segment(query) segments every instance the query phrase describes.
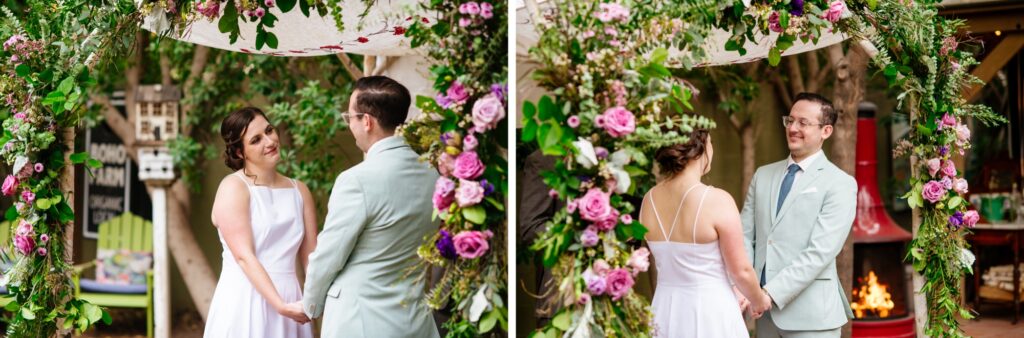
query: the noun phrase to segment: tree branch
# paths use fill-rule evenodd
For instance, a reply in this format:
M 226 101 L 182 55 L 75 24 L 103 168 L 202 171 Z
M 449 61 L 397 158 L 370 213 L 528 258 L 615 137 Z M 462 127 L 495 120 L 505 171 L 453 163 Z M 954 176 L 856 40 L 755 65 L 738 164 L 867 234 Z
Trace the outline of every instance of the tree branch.
M 358 68 L 351 59 L 345 52 L 336 54 L 338 58 L 341 62 L 343 66 L 353 79 L 358 79 L 364 77 L 363 71 Z
M 816 80 L 821 72 L 817 51 L 805 52 L 807 68 L 806 87 L 808 92 L 816 93 L 820 90 L 822 83 Z
M 161 73 L 161 84 L 166 87 L 172 86 L 173 82 L 171 75 L 171 62 L 169 57 L 164 52 L 160 52 L 160 57 L 159 61 Z
M 789 93 L 789 88 L 783 81 L 781 76 L 776 72 L 772 72 L 771 75 L 773 86 L 776 90 L 784 106 L 784 109 L 787 109 L 792 106 L 793 102 L 792 103 L 793 96 Z
M 198 44 L 195 48 L 189 74 L 185 81 L 181 90 L 183 96 L 190 92 L 195 83 L 202 77 L 210 55 L 210 48 Z M 184 123 L 192 109 L 195 107 L 191 104 L 181 106 L 181 121 L 182 131 L 181 135 L 191 135 L 191 126 Z
M 136 95 L 137 89 L 140 83 L 141 75 L 144 69 L 145 55 L 145 50 L 148 45 L 148 37 L 146 32 L 140 30 L 136 35 L 136 40 L 129 68 L 125 72 L 126 79 L 125 94 L 125 105 L 129 124 L 134 124 L 134 113 L 136 102 Z M 126 144 L 134 143 L 135 139 L 133 133 L 130 139 L 122 138 Z
M 789 79 L 790 90 L 794 95 L 799 93 L 806 92 L 804 81 L 805 81 L 800 68 L 798 57 L 791 56 L 786 58 L 787 60 L 787 72 Z

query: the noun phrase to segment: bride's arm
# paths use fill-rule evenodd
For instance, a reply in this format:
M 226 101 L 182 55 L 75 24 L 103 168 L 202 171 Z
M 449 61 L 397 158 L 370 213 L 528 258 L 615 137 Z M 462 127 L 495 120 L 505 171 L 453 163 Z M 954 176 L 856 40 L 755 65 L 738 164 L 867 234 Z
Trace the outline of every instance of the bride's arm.
M 275 310 L 300 322 L 305 317 L 304 313 L 300 319 L 287 309 L 283 300 L 276 289 L 265 269 L 255 256 L 250 216 L 249 193 L 244 183 L 236 178 L 229 176 L 222 181 L 216 195 L 213 207 L 213 216 L 215 223 L 239 266 L 259 294 L 271 304 Z
M 768 296 L 761 291 L 751 263 L 744 247 L 744 237 L 739 213 L 734 200 L 727 192 L 715 188 L 713 195 L 709 195 L 706 205 L 713 205 L 716 212 L 710 213 L 705 212 L 701 216 L 710 216 L 719 237 L 719 245 L 728 273 L 735 285 L 744 296 L 756 304 L 762 304 L 769 303 L 764 299 Z
M 308 269 L 309 256 L 315 248 L 317 243 L 317 234 L 319 224 L 317 220 L 317 213 L 315 201 L 308 187 L 303 182 L 298 182 L 299 188 L 303 201 L 303 218 L 305 230 L 303 240 L 299 249 L 299 257 L 304 272 Z

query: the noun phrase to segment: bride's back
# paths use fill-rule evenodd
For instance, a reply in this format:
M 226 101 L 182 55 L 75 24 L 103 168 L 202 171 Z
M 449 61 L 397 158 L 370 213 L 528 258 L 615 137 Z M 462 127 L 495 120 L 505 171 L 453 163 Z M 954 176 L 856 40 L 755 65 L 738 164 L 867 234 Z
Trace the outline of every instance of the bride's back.
M 640 215 L 640 221 L 648 227 L 646 241 L 665 241 L 681 243 L 691 243 L 704 244 L 716 242 L 719 237 L 714 224 L 716 219 L 715 215 L 723 211 L 719 209 L 720 203 L 716 203 L 721 194 L 725 192 L 720 189 L 697 183 L 686 184 L 679 187 L 664 182 L 654 187 L 645 197 L 642 204 Z

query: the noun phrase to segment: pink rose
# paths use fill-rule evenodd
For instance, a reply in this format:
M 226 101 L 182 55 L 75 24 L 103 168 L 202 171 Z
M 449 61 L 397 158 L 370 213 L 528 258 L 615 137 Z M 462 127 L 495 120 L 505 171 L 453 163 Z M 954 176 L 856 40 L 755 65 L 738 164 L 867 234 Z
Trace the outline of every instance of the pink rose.
M 947 191 L 939 181 L 934 181 L 934 180 L 926 183 L 923 188 L 922 193 L 922 197 L 932 203 L 936 203 L 940 200 L 946 195 Z
M 608 293 L 612 296 L 612 299 L 617 301 L 630 292 L 633 285 L 634 281 L 630 273 L 626 269 L 618 268 L 609 273 L 606 278 L 607 288 Z
M 447 90 L 447 95 L 449 99 L 455 103 L 463 103 L 468 99 L 469 95 L 464 86 L 458 81 L 454 81 Z
M 613 107 L 604 112 L 604 124 L 603 128 L 613 137 L 619 137 L 627 135 L 631 133 L 635 130 L 635 115 L 623 107 Z
M 957 125 L 957 123 L 956 118 L 947 113 L 945 114 L 944 114 L 941 120 L 941 129 L 948 127 L 953 127 Z
M 963 143 L 969 140 L 971 135 L 971 131 L 970 130 L 966 125 L 960 124 L 955 127 L 958 142 L 962 144 Z
M 606 219 L 599 221 L 595 222 L 594 224 L 599 230 L 604 231 L 608 231 L 613 229 L 618 223 L 619 213 L 620 212 L 614 209 L 611 209 L 611 213 Z
M 8 175 L 5 179 L 2 186 L 2 191 L 3 195 L 8 196 L 13 195 L 18 184 L 18 179 L 11 175 Z
M 463 146 L 464 146 L 463 150 L 466 152 L 471 152 L 475 150 L 478 145 L 478 141 L 476 137 L 474 135 L 470 134 L 463 139 Z
M 599 236 L 597 230 L 594 226 L 588 226 L 582 233 L 580 239 L 581 244 L 585 247 L 591 247 L 595 245 L 599 242 Z
M 933 177 L 937 174 L 941 167 L 941 160 L 937 158 L 932 158 L 934 159 L 930 159 L 926 162 L 930 176 Z
M 478 100 L 474 104 L 472 110 L 472 120 L 476 131 L 482 133 L 488 130 L 495 128 L 500 121 L 505 117 L 505 109 L 500 99 L 492 94 L 490 94 Z
M 30 236 L 15 235 L 14 238 L 14 243 L 15 247 L 21 254 L 26 255 L 30 255 L 33 251 L 35 247 L 35 243 L 33 238 Z
M 459 186 L 455 194 L 455 198 L 460 207 L 466 207 L 478 204 L 482 201 L 485 194 L 485 190 L 479 182 L 467 180 L 460 180 Z
M 845 9 L 845 5 L 843 1 L 839 0 L 836 0 L 830 3 L 829 7 L 823 15 L 823 18 L 833 23 L 837 22 L 841 17 L 842 13 Z
M 23 190 L 21 196 L 25 203 L 31 203 L 35 200 L 36 196 L 34 193 L 29 190 Z
M 580 119 L 578 116 L 574 115 L 568 118 L 567 123 L 571 128 L 577 128 L 580 124 Z
M 446 176 L 451 175 L 454 170 L 455 166 L 455 158 L 445 152 L 439 156 L 438 161 L 438 170 L 441 175 Z
M 947 175 L 948 176 L 956 176 L 957 172 L 955 165 L 952 160 L 946 160 L 943 165 L 942 170 L 943 174 Z
M 457 178 L 471 180 L 476 178 L 483 174 L 485 167 L 478 157 L 477 153 L 471 151 L 469 152 L 463 152 L 454 160 L 454 169 L 451 174 Z
M 25 236 L 34 236 L 34 228 L 32 224 L 24 220 L 20 220 L 20 221 L 15 233 L 16 235 Z
M 650 253 L 648 249 L 643 247 L 632 252 L 627 264 L 632 270 L 634 276 L 640 272 L 644 272 L 648 270 L 650 264 L 649 259 Z
M 593 264 L 592 269 L 593 267 L 593 272 L 599 275 L 603 276 L 607 274 L 611 270 L 611 266 L 603 259 L 597 259 Z
M 594 295 L 601 295 L 605 293 L 606 289 L 606 282 L 604 277 L 595 273 L 589 268 L 583 272 L 582 276 L 589 292 Z
M 490 239 L 494 234 L 489 230 L 484 231 L 464 231 L 459 233 L 454 236 L 453 240 L 456 252 L 459 256 L 465 259 L 474 259 L 483 256 L 489 249 L 488 239 Z
M 953 189 L 958 193 L 962 194 L 966 194 L 968 191 L 968 183 L 966 179 L 960 178 L 956 180 L 956 181 L 953 185 Z
M 435 184 L 435 190 L 432 199 L 435 209 L 442 212 L 448 209 L 454 200 L 455 183 L 446 177 L 443 176 L 438 178 Z
M 969 210 L 964 213 L 963 218 L 963 224 L 967 226 L 968 228 L 972 228 L 976 225 L 980 218 L 979 213 L 975 210 Z
M 597 222 L 605 220 L 611 216 L 613 210 L 610 204 L 610 193 L 606 193 L 596 188 L 591 188 L 584 196 L 579 199 L 578 206 L 581 216 L 585 220 L 593 222 Z
M 595 14 L 596 18 L 603 22 L 610 22 L 614 20 L 623 21 L 627 20 L 629 16 L 629 11 L 624 7 L 618 4 L 612 3 L 601 3 L 600 6 L 600 11 Z
M 570 214 L 574 213 L 577 209 L 578 203 L 576 199 L 573 199 L 567 203 L 566 208 L 567 212 Z
M 947 176 L 948 177 L 943 177 L 940 181 L 944 189 L 948 190 L 953 189 L 953 181 Z
M 783 32 L 783 29 L 780 22 L 780 17 L 778 13 L 773 11 L 769 17 L 768 21 L 769 25 L 769 29 L 774 32 L 780 33 Z

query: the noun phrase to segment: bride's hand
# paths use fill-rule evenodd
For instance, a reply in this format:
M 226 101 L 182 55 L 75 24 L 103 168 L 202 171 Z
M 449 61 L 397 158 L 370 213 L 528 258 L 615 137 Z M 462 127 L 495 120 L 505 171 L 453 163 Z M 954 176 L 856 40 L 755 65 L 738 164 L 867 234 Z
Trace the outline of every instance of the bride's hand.
M 772 303 L 771 298 L 768 293 L 762 290 L 760 297 L 753 303 L 750 310 L 753 315 L 754 319 L 760 318 L 764 312 L 770 310 Z
M 302 309 L 301 303 L 298 302 L 294 303 L 289 303 L 282 306 L 278 311 L 282 315 L 296 321 L 301 324 L 309 323 L 310 319 L 306 315 Z
M 739 289 L 734 285 L 732 289 L 736 298 L 737 298 L 741 312 L 747 312 L 748 308 L 749 308 L 751 303 L 750 302 L 745 296 L 743 296 Z

